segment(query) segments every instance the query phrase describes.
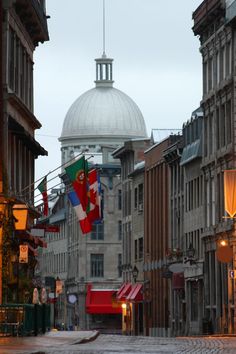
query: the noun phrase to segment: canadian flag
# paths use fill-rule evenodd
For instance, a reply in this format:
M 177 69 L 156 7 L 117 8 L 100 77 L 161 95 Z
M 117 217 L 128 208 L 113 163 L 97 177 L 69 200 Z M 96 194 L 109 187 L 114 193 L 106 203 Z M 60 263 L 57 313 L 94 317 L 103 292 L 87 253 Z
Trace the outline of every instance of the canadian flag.
M 100 178 L 98 172 L 94 169 L 89 172 L 88 177 L 89 184 L 90 200 L 90 210 L 88 214 L 88 217 L 91 223 L 92 223 L 101 219 L 101 195 L 100 190 L 101 192 Z

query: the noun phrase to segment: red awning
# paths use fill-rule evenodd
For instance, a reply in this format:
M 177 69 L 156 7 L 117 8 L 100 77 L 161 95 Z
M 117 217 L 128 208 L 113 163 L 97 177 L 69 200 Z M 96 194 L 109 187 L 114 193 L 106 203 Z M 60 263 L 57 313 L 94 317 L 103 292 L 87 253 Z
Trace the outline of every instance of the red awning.
M 126 283 L 123 283 L 122 285 L 117 292 L 116 297 L 117 295 L 117 299 L 118 298 L 126 285 Z
M 131 283 L 126 283 L 122 285 L 117 294 L 117 300 L 120 301 L 125 300 L 127 295 L 128 295 L 132 287 Z
M 122 310 L 121 306 L 114 302 L 114 298 L 116 294 L 116 290 L 106 289 L 92 289 L 92 285 L 90 283 L 87 288 L 86 303 L 86 312 L 90 314 L 121 314 Z
M 139 283 L 137 283 L 133 285 L 131 290 L 127 296 L 126 299 L 128 301 L 139 302 L 143 301 L 143 294 L 142 292 L 143 284 Z

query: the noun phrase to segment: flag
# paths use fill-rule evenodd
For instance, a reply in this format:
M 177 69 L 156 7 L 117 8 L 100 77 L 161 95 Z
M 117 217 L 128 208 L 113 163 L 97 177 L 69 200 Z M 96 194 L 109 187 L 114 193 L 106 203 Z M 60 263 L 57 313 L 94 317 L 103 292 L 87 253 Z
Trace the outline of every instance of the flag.
M 43 213 L 46 217 L 48 214 L 48 203 L 47 186 L 47 177 L 45 176 L 38 186 L 37 188 L 41 193 L 43 197 L 43 201 L 44 205 Z
M 73 188 L 77 195 L 84 211 L 89 211 L 89 194 L 88 187 L 89 189 L 88 182 L 88 164 L 84 157 L 83 155 L 83 157 L 76 161 L 76 162 L 65 168 L 67 174 L 73 186 Z
M 100 191 L 101 187 L 100 184 L 100 180 L 98 172 L 94 169 L 89 172 L 88 177 L 89 184 L 90 200 L 90 209 L 88 215 L 90 222 L 92 223 L 95 221 L 100 221 L 101 217 L 101 198 Z
M 224 193 L 225 209 L 226 211 L 232 219 L 235 216 L 236 212 L 236 170 L 225 170 L 224 173 Z
M 77 195 L 74 190 L 68 193 L 68 197 L 78 217 L 82 233 L 86 234 L 87 233 L 91 232 L 92 228 L 91 224 L 86 212 L 84 210 Z

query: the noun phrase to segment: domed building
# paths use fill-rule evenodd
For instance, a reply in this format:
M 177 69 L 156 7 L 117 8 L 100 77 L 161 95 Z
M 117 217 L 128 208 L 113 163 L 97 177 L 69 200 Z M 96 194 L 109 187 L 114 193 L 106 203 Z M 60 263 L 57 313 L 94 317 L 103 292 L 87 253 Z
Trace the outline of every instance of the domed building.
M 133 100 L 123 92 L 113 87 L 113 59 L 107 58 L 104 53 L 101 58 L 96 59 L 96 73 L 95 88 L 83 93 L 71 106 L 66 115 L 59 140 L 61 144 L 62 164 L 67 163 L 80 154 L 84 154 L 99 171 L 101 177 L 103 214 L 103 219 L 101 223 L 93 225 L 92 232 L 84 235 L 81 232 L 77 217 L 67 198 L 66 192 L 59 195 L 53 208 L 49 223 L 60 224 L 60 235 L 48 240 L 48 248 L 45 252 L 43 260 L 44 271 L 42 275 L 46 277 L 51 275 L 54 268 L 54 277 L 64 281 L 64 289 L 58 298 L 55 324 L 63 322 L 65 327 L 70 329 L 79 326 L 80 329 L 121 330 L 121 307 L 112 307 L 112 296 L 119 287 L 122 281 L 122 240 L 123 236 L 122 215 L 122 199 L 121 170 L 119 160 L 113 158 L 112 153 L 126 141 L 131 139 L 140 140 L 147 139 L 146 127 L 141 111 Z M 52 262 L 57 262 L 53 267 Z M 46 266 L 47 262 L 51 263 Z
M 65 118 L 60 139 L 61 143 L 62 159 L 62 164 L 67 161 L 77 152 L 85 151 L 89 154 L 91 153 L 100 154 L 102 146 L 121 146 L 125 140 L 140 138 L 146 138 L 147 134 L 144 119 L 140 110 L 136 103 L 127 95 L 121 91 L 113 87 L 113 66 L 112 68 L 113 59 L 107 58 L 104 53 L 102 58 L 96 59 L 96 73 L 95 88 L 91 89 L 79 96 L 71 106 L 68 111 Z

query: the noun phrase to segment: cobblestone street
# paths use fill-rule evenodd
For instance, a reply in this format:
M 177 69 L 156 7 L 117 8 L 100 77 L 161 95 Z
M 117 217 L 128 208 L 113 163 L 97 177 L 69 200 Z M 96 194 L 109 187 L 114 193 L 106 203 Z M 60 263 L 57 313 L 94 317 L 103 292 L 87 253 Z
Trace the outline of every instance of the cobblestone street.
M 144 337 L 111 336 L 109 335 L 101 335 L 93 342 L 87 343 L 80 348 L 83 350 L 78 353 L 136 353 L 194 353 L 232 353 L 236 353 L 236 337 L 196 337 L 166 338 Z
M 68 354 L 93 354 L 97 353 L 102 354 L 127 353 L 131 354 L 136 353 L 143 353 L 147 354 L 158 353 L 191 353 L 196 354 L 200 353 L 204 354 L 211 353 L 226 353 L 224 354 L 236 353 L 236 337 L 192 337 L 170 338 L 144 337 L 125 336 L 115 335 L 100 335 L 93 341 L 83 344 L 81 342 L 81 336 L 78 331 L 78 341 L 75 340 L 76 334 L 66 337 L 67 332 L 60 332 L 55 336 L 43 336 L 23 338 L 0 338 L 0 354 L 55 354 L 59 353 Z

